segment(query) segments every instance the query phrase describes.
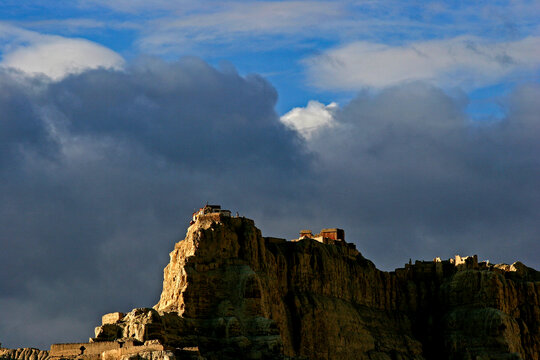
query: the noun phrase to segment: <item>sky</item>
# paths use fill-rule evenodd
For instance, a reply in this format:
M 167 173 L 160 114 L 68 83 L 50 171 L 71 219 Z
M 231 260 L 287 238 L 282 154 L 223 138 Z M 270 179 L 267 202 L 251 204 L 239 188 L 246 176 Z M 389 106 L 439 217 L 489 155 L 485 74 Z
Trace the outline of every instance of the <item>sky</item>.
M 193 210 L 210 201 L 254 220 L 265 236 L 296 238 L 300 229 L 344 228 L 347 239 L 380 269 L 390 271 L 410 261 L 478 254 L 479 259 L 495 263 L 519 261 L 540 270 L 540 2 L 536 1 L 231 1 L 100 0 L 46 1 L 3 0 L 0 4 L 0 284 L 0 341 L 4 347 L 49 347 L 50 343 L 86 341 L 104 313 L 153 306 L 160 297 L 163 270 L 175 243 L 183 238 Z

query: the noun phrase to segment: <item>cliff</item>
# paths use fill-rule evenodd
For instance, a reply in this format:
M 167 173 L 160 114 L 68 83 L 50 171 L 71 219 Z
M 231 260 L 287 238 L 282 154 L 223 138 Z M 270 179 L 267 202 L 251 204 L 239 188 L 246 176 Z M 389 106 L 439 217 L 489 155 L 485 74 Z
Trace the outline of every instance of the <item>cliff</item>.
M 163 289 L 159 302 L 152 308 L 135 309 L 128 314 L 114 313 L 105 315 L 89 344 L 54 344 L 48 355 L 51 359 L 125 360 L 130 359 L 291 359 L 369 359 L 373 360 L 438 359 L 540 359 L 540 273 L 518 262 L 512 265 L 492 265 L 486 262 L 479 263 L 476 256 L 443 261 L 415 262 L 393 272 L 380 271 L 351 245 L 341 240 L 326 244 L 310 239 L 293 242 L 275 238 L 265 238 L 250 219 L 215 213 L 199 215 L 188 229 L 185 239 L 176 244 L 164 273 Z
M 264 322 L 270 330 L 277 326 L 285 355 L 304 356 L 313 359 L 424 359 L 511 358 L 538 359 L 540 351 L 540 273 L 519 263 L 506 267 L 479 263 L 475 257 L 450 261 L 417 262 L 390 273 L 380 271 L 349 244 L 339 242 L 329 245 L 308 239 L 294 242 L 263 237 L 250 219 L 207 215 L 189 228 L 186 239 L 176 245 L 164 274 L 163 293 L 155 308 L 159 313 L 174 312 L 187 319 L 211 319 L 222 326 L 221 332 L 231 338 L 245 335 L 251 343 L 258 340 L 252 324 Z M 235 324 L 236 334 L 230 334 L 230 324 Z M 272 338 L 276 345 L 279 339 Z

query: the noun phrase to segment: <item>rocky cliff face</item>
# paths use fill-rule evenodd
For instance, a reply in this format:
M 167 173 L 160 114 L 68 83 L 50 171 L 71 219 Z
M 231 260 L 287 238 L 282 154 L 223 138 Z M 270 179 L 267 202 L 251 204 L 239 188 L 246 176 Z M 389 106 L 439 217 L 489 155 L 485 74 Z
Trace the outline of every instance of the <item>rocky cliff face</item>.
M 428 359 L 523 359 L 536 360 L 540 358 L 540 273 L 519 263 L 508 265 L 492 265 L 478 262 L 476 257 L 418 262 L 392 272 L 379 271 L 351 245 L 344 242 L 326 244 L 310 239 L 295 242 L 263 237 L 252 220 L 220 214 L 200 215 L 187 232 L 186 238 L 176 244 L 164 273 L 163 292 L 155 307 L 135 309 L 128 314 L 108 313 L 89 344 L 54 344 L 48 355 L 50 359 L 121 360 L 141 359 L 156 360 L 173 359 L 359 359 L 382 360 Z
M 388 273 L 378 271 L 372 263 L 366 260 L 354 249 L 344 244 L 327 245 L 311 240 L 292 243 L 277 239 L 265 239 L 250 219 L 206 216 L 189 228 L 186 239 L 178 243 L 171 255 L 171 261 L 165 270 L 163 292 L 155 309 L 162 313 L 174 312 L 186 319 L 212 320 L 212 329 L 220 336 L 237 341 L 233 345 L 237 352 L 244 353 L 253 346 L 276 350 L 282 347 L 287 356 L 304 356 L 315 359 L 368 358 L 391 352 L 412 358 L 421 358 L 422 346 L 411 334 L 411 320 L 399 312 L 397 295 L 398 279 Z
M 49 356 L 48 352 L 33 348 L 28 348 L 10 349 L 2 348 L 0 345 L 0 359 L 5 360 L 48 360 Z
M 247 358 L 271 353 L 275 355 L 281 347 L 287 356 L 302 356 L 313 359 L 538 359 L 540 352 L 540 273 L 519 263 L 509 266 L 493 266 L 486 263 L 478 263 L 475 257 L 450 261 L 418 262 L 390 273 L 380 271 L 351 246 L 344 243 L 329 245 L 307 239 L 297 242 L 262 237 L 260 232 L 249 219 L 218 216 L 201 217 L 188 231 L 186 239 L 176 245 L 164 274 L 163 294 L 155 308 L 160 314 L 174 313 L 191 322 L 209 324 L 203 332 L 218 346 L 223 341 Z

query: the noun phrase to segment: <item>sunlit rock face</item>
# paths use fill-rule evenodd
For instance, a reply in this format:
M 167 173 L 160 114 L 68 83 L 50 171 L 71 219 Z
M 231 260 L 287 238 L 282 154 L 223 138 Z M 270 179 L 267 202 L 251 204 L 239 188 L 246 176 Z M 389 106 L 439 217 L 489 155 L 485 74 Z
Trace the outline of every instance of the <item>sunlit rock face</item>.
M 25 360 L 49 360 L 49 355 L 48 351 L 45 351 L 32 348 L 28 348 L 10 349 L 2 348 L 0 343 L 0 359 Z
M 184 239 L 176 244 L 165 269 L 162 295 L 154 308 L 137 308 L 126 314 L 117 312 L 104 315 L 89 343 L 52 345 L 50 351 L 0 349 L 0 358 L 19 360 L 168 360 L 195 359 L 199 360 L 236 359 L 350 359 L 389 360 L 424 359 L 429 360 L 540 359 L 540 273 L 520 263 L 492 265 L 487 262 L 479 262 L 476 256 L 446 260 L 416 261 L 392 272 L 380 271 L 357 251 L 355 246 L 344 241 L 344 234 L 338 239 L 313 239 L 311 233 L 294 241 L 263 237 L 252 220 L 222 212 L 196 215 Z
M 538 272 L 519 263 L 510 266 L 492 265 L 478 262 L 476 257 L 452 259 L 448 261 L 418 262 L 389 273 L 380 271 L 348 243 L 324 244 L 308 239 L 295 242 L 263 237 L 250 219 L 214 215 L 201 217 L 189 228 L 185 239 L 176 244 L 164 273 L 163 293 L 155 309 L 161 313 L 174 312 L 187 320 L 211 325 L 205 330 L 218 338 L 239 340 L 234 346 L 247 348 L 261 341 L 256 347 L 261 351 L 282 349 L 286 356 L 303 356 L 314 359 L 459 359 L 486 357 L 537 359 L 539 354 L 540 334 L 540 310 L 539 303 L 540 285 Z

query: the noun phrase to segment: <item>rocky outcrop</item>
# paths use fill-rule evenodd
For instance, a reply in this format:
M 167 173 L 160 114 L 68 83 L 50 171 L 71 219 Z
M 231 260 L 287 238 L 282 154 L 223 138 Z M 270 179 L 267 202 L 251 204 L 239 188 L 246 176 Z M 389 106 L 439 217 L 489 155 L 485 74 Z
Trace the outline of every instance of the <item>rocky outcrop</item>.
M 27 348 L 9 349 L 0 347 L 0 359 L 5 360 L 49 360 L 49 355 L 47 351 L 45 351 L 33 348 Z
M 444 311 L 442 319 L 442 334 L 445 348 L 448 353 L 479 355 L 487 359 L 516 359 L 520 358 L 529 359 L 540 359 L 540 309 L 539 304 L 540 286 L 539 282 L 524 281 L 518 274 L 493 271 L 464 270 L 458 272 L 442 284 L 440 291 L 441 304 Z
M 308 239 L 296 242 L 263 237 L 250 219 L 219 216 L 204 216 L 188 229 L 187 237 L 176 245 L 164 274 L 163 292 L 155 309 L 162 314 L 177 314 L 188 321 L 211 323 L 204 331 L 228 340 L 246 338 L 244 342 L 228 342 L 248 357 L 246 350 L 255 345 L 262 334 L 270 349 L 277 349 L 281 340 L 284 354 L 319 359 L 440 359 L 512 358 L 537 359 L 540 353 L 540 310 L 539 303 L 540 285 L 538 272 L 519 263 L 509 266 L 479 263 L 475 257 L 453 259 L 448 261 L 417 262 L 390 273 L 380 271 L 349 244 L 339 243 L 329 245 Z M 274 336 L 276 328 L 281 339 Z
M 196 216 L 184 239 L 176 244 L 165 269 L 162 295 L 154 308 L 137 308 L 128 313 L 105 314 L 90 343 L 53 345 L 49 354 L 51 359 L 118 360 L 138 359 L 155 360 L 190 359 L 367 359 L 371 360 L 442 359 L 450 360 L 515 359 L 538 360 L 540 355 L 540 273 L 520 263 L 496 265 L 478 261 L 477 256 L 447 260 L 419 261 L 391 272 L 380 271 L 351 245 L 343 241 L 320 242 L 308 238 L 293 242 L 282 239 L 263 237 L 252 220 L 221 213 L 203 213 Z M 21 360 L 49 360 L 44 358 L 21 358 Z

